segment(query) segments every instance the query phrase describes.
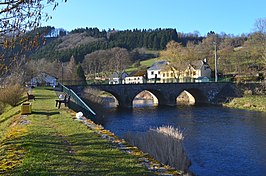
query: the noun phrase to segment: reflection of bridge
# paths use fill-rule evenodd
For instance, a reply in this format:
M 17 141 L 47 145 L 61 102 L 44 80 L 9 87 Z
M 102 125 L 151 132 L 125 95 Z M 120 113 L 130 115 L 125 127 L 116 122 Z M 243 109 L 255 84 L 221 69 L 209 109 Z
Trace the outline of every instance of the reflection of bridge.
M 235 97 L 239 96 L 239 94 L 233 83 L 213 82 L 208 82 L 206 83 L 165 83 L 155 84 L 131 84 L 109 85 L 90 85 L 87 87 L 95 88 L 104 91 L 108 92 L 114 96 L 118 101 L 120 107 L 132 107 L 133 101 L 136 95 L 145 90 L 149 91 L 157 97 L 159 105 L 176 105 L 176 99 L 180 94 L 181 92 L 186 91 L 190 93 L 195 99 L 195 103 L 198 104 L 208 103 L 209 104 L 217 104 L 225 102 L 228 98 Z M 75 89 L 74 87 L 71 88 Z

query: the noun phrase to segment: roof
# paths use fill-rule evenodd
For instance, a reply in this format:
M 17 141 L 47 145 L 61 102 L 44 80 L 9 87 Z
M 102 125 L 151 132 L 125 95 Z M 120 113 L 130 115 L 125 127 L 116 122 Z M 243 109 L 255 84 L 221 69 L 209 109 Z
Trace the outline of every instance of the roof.
M 146 75 L 146 70 L 136 70 L 138 71 L 134 71 L 129 75 L 130 77 L 137 76 L 142 76 Z
M 49 74 L 45 72 L 42 72 L 37 75 L 32 78 L 36 78 L 37 80 L 37 78 L 42 79 L 48 77 L 56 79 L 58 79 L 58 78 Z
M 109 78 L 111 79 L 115 78 L 119 78 L 118 74 L 119 73 L 115 72 L 111 74 Z
M 196 61 L 192 61 L 190 65 L 195 69 L 200 69 L 202 67 L 203 63 L 203 61 L 202 60 L 198 60 Z
M 176 71 L 176 68 L 173 66 L 169 64 L 167 65 L 166 65 L 160 70 L 163 71 Z
M 196 60 L 198 61 L 193 61 L 189 64 L 195 69 L 199 69 L 204 65 L 208 65 L 208 63 L 206 61 L 202 60 Z
M 161 70 L 164 66 L 169 64 L 169 62 L 165 61 L 157 61 L 159 62 L 155 62 L 148 70 Z
M 122 77 L 123 78 L 128 76 L 129 75 L 125 72 L 120 73 L 116 72 L 114 72 L 108 77 L 111 79 L 115 78 L 119 78 Z

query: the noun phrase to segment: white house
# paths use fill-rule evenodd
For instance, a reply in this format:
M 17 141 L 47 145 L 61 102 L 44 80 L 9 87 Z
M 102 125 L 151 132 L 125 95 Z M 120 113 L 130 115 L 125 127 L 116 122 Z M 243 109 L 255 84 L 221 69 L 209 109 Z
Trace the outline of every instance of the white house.
M 190 79 L 188 80 L 192 81 L 200 77 L 201 78 L 205 78 L 204 82 L 205 81 L 207 80 L 206 78 L 210 79 L 211 77 L 211 69 L 209 65 L 208 64 L 206 59 L 202 60 L 199 60 L 191 62 L 183 72 L 183 74 L 181 74 L 180 79 L 184 81 Z
M 169 64 L 169 62 L 165 61 L 157 61 L 159 62 L 155 62 L 147 71 L 147 78 L 148 80 L 159 79 L 161 78 L 161 74 L 160 72 L 165 66 Z
M 132 72 L 129 76 L 124 78 L 124 84 L 143 84 L 146 76 L 146 70 L 142 70 L 140 71 L 136 71 Z
M 109 78 L 109 84 L 123 84 L 124 83 L 124 79 L 129 75 L 127 73 L 123 72 L 122 73 L 114 72 Z
M 30 80 L 30 85 L 33 86 L 43 85 L 48 86 L 52 86 L 52 87 L 56 86 L 57 82 L 57 78 L 46 73 L 40 73 L 40 74 L 34 77 Z

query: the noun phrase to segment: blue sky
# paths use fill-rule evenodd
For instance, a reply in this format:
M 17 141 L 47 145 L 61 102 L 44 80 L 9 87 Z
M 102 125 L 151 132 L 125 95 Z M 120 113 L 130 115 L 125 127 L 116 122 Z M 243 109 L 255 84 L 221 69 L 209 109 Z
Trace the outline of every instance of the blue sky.
M 51 14 L 53 18 L 47 22 L 42 24 L 44 26 L 49 25 L 54 26 L 57 28 L 63 28 L 69 31 L 81 27 L 97 27 L 100 29 L 105 29 L 114 28 L 120 30 L 137 28 L 142 29 L 169 28 L 176 28 L 178 32 L 182 32 L 187 33 L 197 31 L 202 35 L 206 35 L 210 31 L 214 31 L 218 33 L 224 32 L 228 34 L 240 35 L 243 33 L 249 33 L 253 31 L 255 20 L 259 18 L 266 18 L 266 0 L 111 0 L 67 0 L 67 3 L 61 3 L 55 11 L 45 10 Z

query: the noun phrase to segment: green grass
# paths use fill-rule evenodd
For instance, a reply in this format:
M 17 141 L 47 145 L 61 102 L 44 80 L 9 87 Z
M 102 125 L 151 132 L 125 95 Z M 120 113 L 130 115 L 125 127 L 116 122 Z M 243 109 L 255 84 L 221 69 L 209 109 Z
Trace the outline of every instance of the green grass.
M 245 96 L 240 98 L 236 98 L 234 99 L 229 103 L 224 104 L 224 106 L 233 108 L 244 109 L 248 110 L 257 111 L 266 112 L 266 96 L 264 95 L 247 95 Z
M 149 67 L 155 62 L 161 60 L 158 58 L 155 58 L 146 60 L 140 62 L 140 66 L 138 67 L 134 67 L 134 64 L 125 70 L 127 73 L 130 73 L 134 71 Z
M 158 58 L 152 58 L 154 59 L 150 59 L 143 61 L 142 61 L 139 63 L 143 66 L 148 66 L 146 67 L 150 66 L 155 62 L 161 60 Z
M 0 116 L 0 175 L 152 175 L 144 166 L 140 165 L 137 158 L 131 155 L 125 153 L 115 148 L 105 140 L 101 138 L 95 133 L 89 129 L 82 123 L 73 119 L 71 111 L 64 107 L 58 110 L 55 106 L 56 93 L 51 89 L 35 88 L 33 92 L 37 100 L 32 102 L 32 114 L 24 117 L 19 114 L 20 108 L 19 106 L 9 110 Z

